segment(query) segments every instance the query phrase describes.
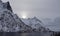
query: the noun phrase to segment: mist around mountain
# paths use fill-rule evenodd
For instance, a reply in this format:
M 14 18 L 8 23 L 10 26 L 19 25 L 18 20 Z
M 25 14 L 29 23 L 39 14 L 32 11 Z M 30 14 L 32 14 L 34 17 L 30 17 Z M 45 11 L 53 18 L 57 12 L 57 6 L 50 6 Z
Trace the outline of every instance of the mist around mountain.
M 53 31 L 60 31 L 60 17 L 57 17 L 53 19 L 48 18 L 44 19 L 42 19 L 42 21 L 45 25 L 46 28 L 48 28 Z

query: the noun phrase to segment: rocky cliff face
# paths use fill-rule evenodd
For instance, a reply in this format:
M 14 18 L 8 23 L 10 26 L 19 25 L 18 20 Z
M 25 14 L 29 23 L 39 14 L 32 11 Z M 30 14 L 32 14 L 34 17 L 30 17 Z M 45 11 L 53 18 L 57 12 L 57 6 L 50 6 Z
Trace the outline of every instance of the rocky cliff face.
M 26 30 L 24 31 L 29 30 L 32 28 L 30 27 L 26 25 L 25 26 L 25 22 L 24 24 L 17 15 L 13 13 L 12 9 L 9 2 L 4 3 L 0 0 L 0 32 L 15 32 L 22 31 Z

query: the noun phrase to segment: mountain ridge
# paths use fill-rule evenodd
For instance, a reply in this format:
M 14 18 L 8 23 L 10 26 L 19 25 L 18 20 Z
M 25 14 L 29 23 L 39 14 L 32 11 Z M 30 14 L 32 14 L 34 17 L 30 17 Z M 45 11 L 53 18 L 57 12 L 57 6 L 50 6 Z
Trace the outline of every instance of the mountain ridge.
M 44 25 L 43 22 L 36 17 L 33 17 L 33 18 L 27 18 L 27 19 L 24 19 L 22 18 L 21 20 L 27 25 L 31 26 L 34 29 L 38 30 L 38 31 L 41 30 L 41 31 L 51 31 L 48 28 L 46 28 L 43 26 Z M 43 24 L 43 25 L 42 25 Z

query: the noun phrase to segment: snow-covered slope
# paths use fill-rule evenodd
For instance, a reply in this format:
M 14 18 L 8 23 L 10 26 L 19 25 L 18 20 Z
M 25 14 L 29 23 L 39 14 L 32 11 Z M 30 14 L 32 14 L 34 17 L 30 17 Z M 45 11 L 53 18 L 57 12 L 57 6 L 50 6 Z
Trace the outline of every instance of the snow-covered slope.
M 30 30 L 32 28 L 29 26 L 25 25 L 25 23 L 23 23 L 17 15 L 13 13 L 12 9 L 9 2 L 4 3 L 0 0 L 0 32 L 12 32 L 25 31 Z
M 41 22 L 43 21 L 41 21 L 36 17 L 32 17 L 34 18 L 23 19 L 22 17 L 22 21 L 27 25 L 31 26 L 32 28 L 37 30 L 38 31 L 49 31 L 49 29 L 44 27 L 43 25 L 45 25 Z

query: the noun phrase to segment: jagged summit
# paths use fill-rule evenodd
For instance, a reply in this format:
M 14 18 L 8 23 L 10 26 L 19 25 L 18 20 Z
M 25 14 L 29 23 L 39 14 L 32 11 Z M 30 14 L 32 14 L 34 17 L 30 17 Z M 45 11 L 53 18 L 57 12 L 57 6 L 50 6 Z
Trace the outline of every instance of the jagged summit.
M 13 12 L 11 7 L 9 1 L 5 3 L 4 3 L 3 7 L 6 8 L 12 12 Z
M 0 0 L 0 11 L 1 13 L 2 9 L 4 10 L 8 10 L 12 12 L 13 12 L 11 7 L 9 1 L 4 3 L 5 2 L 3 2 Z
M 41 23 L 43 22 L 36 17 L 31 18 L 34 19 L 35 19 L 35 20 L 40 22 Z

